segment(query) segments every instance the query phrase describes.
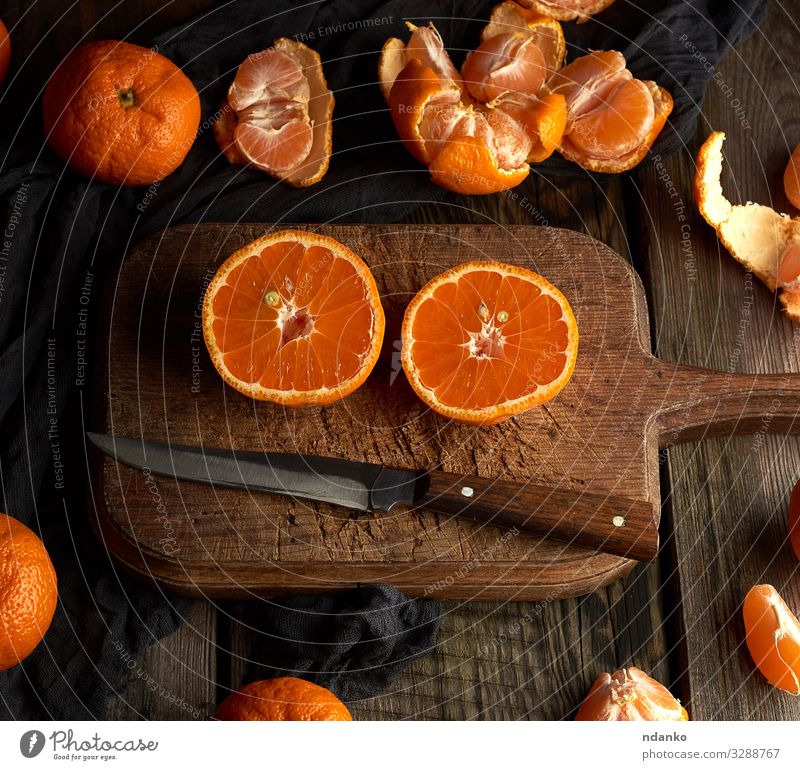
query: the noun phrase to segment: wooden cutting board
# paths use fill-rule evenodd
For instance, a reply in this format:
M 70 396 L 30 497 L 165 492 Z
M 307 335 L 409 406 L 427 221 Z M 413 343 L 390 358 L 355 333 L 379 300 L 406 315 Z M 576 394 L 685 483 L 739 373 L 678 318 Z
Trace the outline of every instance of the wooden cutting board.
M 663 362 L 651 355 L 644 288 L 630 265 L 605 245 L 583 234 L 554 228 L 482 226 L 323 226 L 319 230 L 338 239 L 362 256 L 375 273 L 388 318 L 382 356 L 366 384 L 349 397 L 331 406 L 294 411 L 245 398 L 222 383 L 205 352 L 200 319 L 203 292 L 216 269 L 231 252 L 271 229 L 269 225 L 205 224 L 172 228 L 144 242 L 121 262 L 114 285 L 108 285 L 96 394 L 95 431 L 174 443 L 268 451 L 300 451 L 412 468 L 439 467 L 446 471 L 513 478 L 642 499 L 659 503 L 658 449 L 668 444 L 722 433 L 795 431 L 800 402 L 800 378 L 796 375 L 751 375 L 714 372 Z M 548 600 L 589 592 L 627 573 L 635 562 L 431 513 L 365 514 L 278 497 L 147 476 L 90 451 L 93 458 L 93 507 L 97 532 L 113 556 L 133 572 L 184 594 L 216 596 L 242 596 L 332 590 L 361 583 L 390 582 L 411 596 Z M 576 313 L 581 337 L 577 367 L 569 385 L 554 401 L 508 422 L 480 429 L 449 422 L 426 409 L 410 389 L 399 366 L 400 323 L 405 304 L 430 277 L 462 261 L 487 257 L 523 265 L 544 275 L 564 292 Z

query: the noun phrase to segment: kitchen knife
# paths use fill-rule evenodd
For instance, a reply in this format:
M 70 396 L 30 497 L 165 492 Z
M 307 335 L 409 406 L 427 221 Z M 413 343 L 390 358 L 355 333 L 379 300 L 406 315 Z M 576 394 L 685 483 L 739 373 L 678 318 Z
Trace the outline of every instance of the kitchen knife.
M 88 432 L 87 436 L 96 447 L 124 465 L 165 477 L 281 495 L 328 503 L 361 511 L 389 511 L 398 503 L 447 515 L 455 515 L 506 528 L 516 528 L 543 537 L 637 560 L 651 560 L 657 555 L 659 539 L 653 508 L 651 503 L 602 494 L 501 479 L 489 479 L 435 470 L 402 470 L 371 463 L 299 454 L 239 451 L 168 444 Z

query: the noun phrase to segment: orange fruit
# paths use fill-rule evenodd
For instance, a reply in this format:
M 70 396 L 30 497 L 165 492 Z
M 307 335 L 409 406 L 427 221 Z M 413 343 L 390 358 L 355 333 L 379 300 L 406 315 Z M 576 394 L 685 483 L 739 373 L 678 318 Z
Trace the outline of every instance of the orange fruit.
M 202 315 L 204 337 L 211 359 L 222 378 L 236 390 L 253 398 L 291 406 L 326 404 L 347 396 L 364 382 L 378 359 L 384 332 L 385 320 L 375 280 L 366 264 L 347 247 L 330 237 L 308 232 L 286 230 L 265 235 L 235 252 L 221 266 L 208 286 L 204 299 Z
M 481 33 L 481 41 L 484 42 L 498 35 L 505 33 L 521 34 L 530 39 L 542 53 L 548 74 L 557 71 L 562 67 L 566 51 L 566 45 L 563 30 L 560 23 L 553 18 L 524 8 L 513 0 L 505 0 L 493 8 L 488 21 Z
M 486 103 L 506 93 L 520 93 L 537 94 L 541 89 L 548 74 L 543 52 L 537 46 L 531 37 L 519 32 L 505 32 L 486 39 L 473 51 L 468 54 L 462 69 L 462 76 L 472 96 L 479 101 Z
M 11 43 L 9 33 L 2 20 L 0 20 L 0 86 L 4 83 L 9 68 L 11 56 Z
M 744 600 L 743 611 L 747 647 L 757 667 L 771 684 L 794 695 L 800 695 L 800 623 L 772 585 L 756 585 L 748 593 Z
M 564 21 L 577 20 L 584 23 L 591 16 L 598 13 L 611 5 L 615 0 L 517 0 L 522 6 L 542 14 Z
M 772 291 L 776 292 L 787 316 L 795 322 L 800 323 L 800 222 L 800 217 L 790 217 L 764 205 L 753 203 L 734 205 L 725 197 L 721 182 L 723 163 L 722 147 L 725 140 L 725 133 L 713 131 L 698 152 L 694 185 L 694 196 L 701 214 L 715 230 L 719 239 L 735 259 L 756 276 Z
M 402 365 L 410 384 L 419 397 L 433 410 L 451 419 L 472 424 L 494 424 L 549 400 L 565 387 L 575 366 L 578 344 L 577 323 L 568 302 L 561 292 L 541 276 L 524 268 L 491 261 L 474 261 L 459 265 L 435 277 L 424 286 L 407 307 L 402 326 Z
M 461 76 L 444 48 L 442 39 L 432 22 L 424 27 L 418 27 L 408 21 L 406 25 L 412 34 L 407 44 L 397 38 L 390 38 L 383 46 L 378 67 L 379 83 L 385 99 L 389 103 L 391 89 L 398 76 L 411 61 L 417 61 L 419 65 L 432 71 L 445 89 L 456 88 L 465 100 L 469 103 L 469 95 Z
M 319 55 L 303 43 L 280 37 L 271 48 L 249 56 L 239 67 L 219 117 L 214 123 L 214 133 L 223 152 L 230 162 L 248 164 L 296 187 L 305 187 L 320 181 L 328 169 L 332 148 L 332 116 L 334 99 L 325 79 Z
M 784 177 L 784 188 L 786 196 L 795 208 L 800 208 L 800 145 L 798 145 L 792 154 L 785 170 Z
M 119 41 L 102 41 L 81 46 L 70 53 L 60 64 L 48 83 L 43 100 L 44 127 L 47 139 L 53 150 L 77 172 L 106 183 L 128 185 L 147 185 L 163 179 L 182 163 L 193 143 L 200 122 L 200 100 L 195 87 L 177 66 L 156 51 Z
M 20 522 L 4 514 L 0 514 L 0 671 L 5 671 L 25 659 L 38 645 L 49 628 L 57 603 L 57 585 L 55 571 L 43 543 L 33 531 Z
M 790 543 L 798 559 L 800 559 L 800 481 L 798 481 L 793 488 L 790 498 L 788 512 L 788 527 Z
M 631 169 L 643 159 L 662 129 L 673 107 L 672 97 L 654 82 L 635 79 L 627 68 L 623 55 L 614 51 L 596 51 L 575 60 L 554 75 L 547 84 L 551 93 L 560 93 L 565 97 L 567 108 L 567 123 L 560 150 L 564 156 L 591 171 L 617 173 Z
M 245 686 L 225 699 L 214 714 L 214 719 L 224 721 L 353 721 L 349 710 L 335 695 L 325 688 L 304 680 L 292 677 L 280 677 L 272 679 L 257 681 Z
M 527 158 L 529 163 L 537 163 L 546 160 L 560 145 L 566 126 L 567 114 L 565 97 L 560 94 L 545 94 L 538 97 L 525 94 L 508 94 L 494 101 L 490 106 L 512 117 L 526 133 L 531 143 Z
M 597 678 L 580 706 L 576 717 L 576 721 L 688 721 L 687 713 L 678 700 L 674 698 L 667 688 L 636 667 L 621 669 L 612 674 L 604 673 Z

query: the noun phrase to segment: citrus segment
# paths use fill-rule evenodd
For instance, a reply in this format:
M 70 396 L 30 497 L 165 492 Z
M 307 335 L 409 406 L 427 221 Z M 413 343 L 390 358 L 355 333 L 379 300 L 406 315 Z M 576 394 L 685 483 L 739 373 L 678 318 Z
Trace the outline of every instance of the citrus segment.
M 390 38 L 383 46 L 378 67 L 379 82 L 384 98 L 388 102 L 391 89 L 401 71 L 412 61 L 432 71 L 441 82 L 444 89 L 454 87 L 458 89 L 460 96 L 468 101 L 468 94 L 462 78 L 445 49 L 441 36 L 431 21 L 426 27 L 419 27 L 407 21 L 406 25 L 412 34 L 408 42 L 404 43 L 399 38 Z
M 743 611 L 747 647 L 757 667 L 771 684 L 794 695 L 800 695 L 800 623 L 772 585 L 756 585 L 748 593 L 744 600 Z
M 536 273 L 516 266 L 487 261 L 475 261 L 462 264 L 432 279 L 412 300 L 405 313 L 402 330 L 402 363 L 410 384 L 420 398 L 434 410 L 452 419 L 473 424 L 489 424 L 501 421 L 551 399 L 566 386 L 574 368 L 578 343 L 577 324 L 568 302 L 558 290 Z
M 668 689 L 639 669 L 634 667 L 618 670 L 612 674 L 604 673 L 598 677 L 581 705 L 576 716 L 576 721 L 688 721 L 687 713 L 678 700 L 672 696 Z
M 245 686 L 225 699 L 214 715 L 214 719 L 222 721 L 353 721 L 349 710 L 332 692 L 316 684 L 293 677 L 280 677 L 272 679 L 257 681 Z
M 565 132 L 567 115 L 565 97 L 560 94 L 545 94 L 539 97 L 522 94 L 508 94 L 494 101 L 489 106 L 512 117 L 525 132 L 531 143 L 527 158 L 529 162 L 541 162 L 547 159 L 558 147 Z
M 560 23 L 551 17 L 536 13 L 522 7 L 512 0 L 505 0 L 493 8 L 487 24 L 483 29 L 481 35 L 482 42 L 504 33 L 522 33 L 531 40 L 543 54 L 545 66 L 551 73 L 561 69 L 566 52 L 566 45 L 563 30 Z
M 4 671 L 26 659 L 41 641 L 49 627 L 57 605 L 57 587 L 55 571 L 43 543 L 33 531 L 15 519 L 0 513 L 0 671 Z
M 246 163 L 294 186 L 303 187 L 319 181 L 327 170 L 331 151 L 333 97 L 325 80 L 319 56 L 304 44 L 281 37 L 270 48 L 250 56 L 241 64 L 229 89 L 227 99 L 214 124 L 214 133 L 223 152 L 230 162 Z
M 239 391 L 254 398 L 294 406 L 329 403 L 347 395 L 364 382 L 377 361 L 384 331 L 384 318 L 375 281 L 367 266 L 352 251 L 330 237 L 297 231 L 282 231 L 262 237 L 232 255 L 219 269 L 206 292 L 203 307 L 203 334 L 213 363 L 225 381 Z
M 478 48 L 468 54 L 462 69 L 463 78 L 470 93 L 480 102 L 488 102 L 508 92 L 536 94 L 540 91 L 547 75 L 547 70 L 543 53 L 530 38 L 520 33 L 501 33 L 482 42 Z
M 584 23 L 589 17 L 598 13 L 611 5 L 615 0 L 517 0 L 521 5 L 542 14 L 564 21 L 577 20 Z
M 800 208 L 800 144 L 795 149 L 791 156 L 784 173 L 784 187 L 785 193 L 791 204 L 796 208 Z
M 628 69 L 623 55 L 615 51 L 591 52 L 575 60 L 553 76 L 548 85 L 550 92 L 564 95 L 567 106 L 567 123 L 560 151 L 564 156 L 589 170 L 614 173 L 628 170 L 640 162 L 662 129 L 673 107 L 672 97 L 654 82 L 635 79 Z

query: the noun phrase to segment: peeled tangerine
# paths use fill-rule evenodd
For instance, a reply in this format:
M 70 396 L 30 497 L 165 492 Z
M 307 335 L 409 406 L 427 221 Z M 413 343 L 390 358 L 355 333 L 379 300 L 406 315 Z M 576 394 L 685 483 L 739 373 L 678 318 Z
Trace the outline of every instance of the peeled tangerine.
M 302 43 L 281 37 L 268 49 L 249 56 L 239 67 L 219 117 L 214 124 L 214 133 L 223 152 L 231 163 L 248 164 L 296 187 L 304 187 L 318 182 L 327 171 L 332 147 L 331 117 L 334 103 L 332 92 L 328 89 L 318 54 Z
M 748 593 L 744 601 L 743 612 L 747 646 L 757 667 L 771 684 L 794 695 L 800 695 L 800 623 L 772 585 L 756 585 Z
M 480 47 L 468 55 L 461 73 L 454 67 L 434 26 L 420 27 L 408 24 L 412 36 L 406 44 L 394 37 L 385 43 L 379 65 L 380 84 L 402 142 L 415 158 L 428 167 L 435 182 L 445 188 L 465 194 L 492 193 L 518 185 L 530 172 L 529 163 L 546 159 L 559 145 L 566 121 L 566 100 L 558 95 L 541 94 L 546 81 L 562 64 L 566 47 L 560 25 L 552 19 L 534 15 L 510 1 L 496 6 L 483 32 Z
M 800 323 L 800 218 L 792 218 L 769 207 L 758 204 L 734 205 L 724 197 L 721 182 L 723 161 L 722 150 L 725 134 L 721 132 L 713 132 L 698 152 L 694 190 L 696 202 L 703 217 L 716 231 L 719 238 L 734 258 L 754 274 L 773 292 L 780 291 L 778 296 L 786 314 L 791 320 Z
M 576 721 L 688 721 L 688 716 L 686 711 L 664 686 L 637 668 L 630 667 L 626 669 L 621 669 L 612 674 L 604 673 L 598 677 L 580 707 L 576 716 Z
M 630 170 L 643 159 L 663 127 L 673 107 L 673 100 L 668 92 L 653 82 L 635 79 L 628 69 L 623 54 L 613 51 L 601 51 L 588 54 L 573 61 L 553 76 L 547 86 L 551 93 L 564 95 L 567 107 L 567 121 L 560 151 L 566 158 L 591 171 L 615 173 Z
M 612 4 L 615 0 L 516 0 L 523 6 L 542 14 L 564 21 L 574 20 L 585 21 L 591 16 L 603 10 Z

